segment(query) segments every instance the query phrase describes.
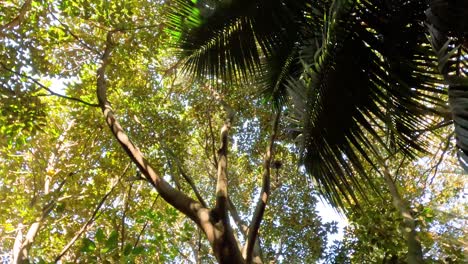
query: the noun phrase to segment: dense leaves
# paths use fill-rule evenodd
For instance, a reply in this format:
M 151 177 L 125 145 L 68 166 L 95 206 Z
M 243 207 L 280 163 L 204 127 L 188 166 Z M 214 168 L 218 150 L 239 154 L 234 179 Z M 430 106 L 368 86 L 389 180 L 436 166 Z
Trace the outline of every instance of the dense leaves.
M 464 91 L 449 77 L 466 74 L 464 36 L 455 34 L 465 25 L 442 19 L 431 20 L 432 35 L 427 39 L 425 2 L 415 1 L 145 1 L 26 1 L 0 2 L 0 258 L 10 261 L 41 263 L 215 263 L 217 255 L 202 228 L 166 202 L 131 161 L 112 134 L 98 108 L 96 94 L 98 71 L 108 47 L 112 47 L 104 73 L 108 99 L 123 130 L 135 144 L 158 174 L 172 187 L 211 209 L 216 203 L 216 181 L 220 130 L 227 118 L 223 109 L 231 108 L 235 114 L 228 141 L 229 225 L 240 244 L 245 244 L 257 201 L 264 196 L 260 189 L 266 169 L 270 169 L 271 193 L 255 246 L 263 263 L 313 263 L 323 261 L 333 263 L 385 262 L 392 260 L 408 261 L 407 226 L 400 209 L 410 208 L 426 261 L 463 263 L 465 207 L 462 194 L 467 182 L 451 157 L 456 150 L 449 128 L 440 130 L 451 121 L 436 116 L 445 105 L 445 84 L 450 86 L 451 101 L 460 100 L 461 111 L 455 119 L 458 146 L 463 150 L 463 97 L 456 94 Z M 342 242 L 331 243 L 331 235 L 343 234 L 337 227 L 338 216 L 322 218 L 317 206 L 323 196 L 342 206 L 349 223 Z M 287 117 L 280 120 L 273 160 L 264 165 L 271 134 L 272 112 L 283 110 Z M 394 193 L 378 171 L 388 170 L 405 206 L 393 206 Z M 457 10 L 455 18 L 464 18 L 464 11 L 450 6 L 432 15 L 445 18 L 442 11 Z M 182 69 L 196 74 L 192 76 L 179 75 Z M 419 151 L 424 149 L 434 152 L 436 157 Z M 424 157 L 412 161 L 415 153 Z M 432 1 L 432 5 L 440 6 L 442 1 Z

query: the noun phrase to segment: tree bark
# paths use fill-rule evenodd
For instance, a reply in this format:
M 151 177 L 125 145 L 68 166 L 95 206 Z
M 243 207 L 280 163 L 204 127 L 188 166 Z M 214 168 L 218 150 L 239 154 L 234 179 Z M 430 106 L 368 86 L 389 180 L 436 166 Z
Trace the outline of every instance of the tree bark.
M 408 206 L 406 201 L 403 200 L 400 194 L 394 181 L 393 180 L 387 167 L 383 163 L 384 167 L 383 174 L 384 172 L 384 178 L 386 182 L 393 200 L 393 204 L 400 213 L 403 218 L 403 222 L 405 230 L 406 237 L 406 241 L 408 246 L 407 260 L 409 264 L 420 264 L 424 263 L 421 243 L 416 228 L 416 222 L 411 213 Z
M 97 72 L 97 97 L 106 122 L 115 138 L 148 181 L 153 185 L 163 199 L 179 211 L 194 221 L 204 232 L 213 249 L 215 256 L 220 263 L 235 264 L 244 263 L 237 243 L 234 237 L 227 213 L 227 158 L 224 156 L 224 162 L 219 162 L 218 184 L 216 193 L 217 201 L 214 210 L 203 207 L 200 203 L 189 197 L 184 193 L 174 188 L 168 183 L 153 169 L 140 151 L 131 141 L 115 117 L 111 106 L 107 99 L 107 85 L 105 76 L 105 72 L 110 62 L 110 55 L 114 45 L 112 39 L 114 31 L 109 31 L 106 40 L 106 46 L 102 58 L 101 66 Z M 223 144 L 220 154 L 226 156 L 227 152 L 227 145 L 228 127 L 223 127 L 222 140 Z
M 50 203 L 45 206 L 42 210 L 41 215 L 37 217 L 35 222 L 31 224 L 25 236 L 23 241 L 21 243 L 22 235 L 18 234 L 15 240 L 14 252 L 14 256 L 13 263 L 16 264 L 29 263 L 29 251 L 45 219 L 49 214 L 55 206 L 55 201 L 51 201 Z M 21 244 L 17 244 L 18 241 Z
M 180 191 L 175 189 L 160 176 L 151 166 L 140 151 L 129 138 L 120 124 L 115 117 L 113 110 L 107 98 L 107 84 L 105 76 L 106 69 L 110 62 L 110 55 L 114 46 L 112 38 L 115 31 L 111 31 L 107 33 L 106 43 L 106 47 L 102 57 L 101 67 L 97 70 L 97 88 L 96 92 L 100 107 L 104 115 L 107 124 L 116 139 L 133 162 L 139 169 L 146 178 L 155 188 L 164 200 L 191 219 L 200 226 L 200 219 L 198 216 L 199 211 L 204 207 L 201 204 Z
M 259 200 L 256 207 L 249 229 L 247 242 L 245 246 L 246 250 L 246 263 L 248 264 L 252 263 L 253 259 L 253 254 L 255 242 L 257 241 L 258 233 L 260 226 L 268 200 L 270 193 L 270 185 L 271 181 L 270 168 L 272 161 L 274 149 L 274 144 L 276 139 L 277 133 L 280 117 L 280 111 L 275 116 L 273 123 L 273 127 L 271 136 L 269 144 L 268 144 L 264 159 L 263 169 L 262 186 Z M 261 263 L 261 259 L 255 259 L 254 263 Z

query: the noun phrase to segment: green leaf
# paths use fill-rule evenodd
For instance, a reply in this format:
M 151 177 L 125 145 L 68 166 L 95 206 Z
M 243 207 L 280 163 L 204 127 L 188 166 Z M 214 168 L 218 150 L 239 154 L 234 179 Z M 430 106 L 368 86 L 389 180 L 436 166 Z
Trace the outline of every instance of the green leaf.
M 83 238 L 82 241 L 82 246 L 80 250 L 82 252 L 91 252 L 95 251 L 96 247 L 96 244 L 91 240 L 87 238 Z
M 124 256 L 127 256 L 132 253 L 133 245 L 129 243 L 127 243 L 124 248 Z
M 102 249 L 102 252 L 105 253 L 109 252 L 117 248 L 118 246 L 118 235 L 117 231 L 114 230 L 110 235 L 105 244 L 105 248 Z
M 105 239 L 105 235 L 102 229 L 103 228 L 98 228 L 97 232 L 96 230 L 95 239 L 96 237 L 97 242 L 102 243 L 103 243 Z
M 137 246 L 139 247 L 135 247 L 132 251 L 132 254 L 135 255 L 139 255 L 143 253 L 145 249 L 143 246 Z

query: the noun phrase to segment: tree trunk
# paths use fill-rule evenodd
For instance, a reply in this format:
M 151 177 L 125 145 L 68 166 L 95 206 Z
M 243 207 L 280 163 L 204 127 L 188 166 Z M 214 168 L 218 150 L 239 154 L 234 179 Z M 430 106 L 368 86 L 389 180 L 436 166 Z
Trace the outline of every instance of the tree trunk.
M 422 248 L 416 229 L 416 225 L 415 220 L 411 214 L 406 201 L 403 200 L 398 190 L 396 185 L 391 176 L 386 166 L 384 168 L 384 177 L 392 197 L 393 203 L 397 210 L 399 211 L 403 218 L 403 222 L 405 230 L 406 240 L 408 248 L 407 260 L 409 264 L 420 264 L 424 263 L 423 258 Z
M 215 237 L 212 246 L 216 257 L 221 264 L 240 264 L 245 262 L 242 256 L 237 243 L 234 237 L 229 221 L 227 223 L 222 221 L 214 225 L 215 233 Z

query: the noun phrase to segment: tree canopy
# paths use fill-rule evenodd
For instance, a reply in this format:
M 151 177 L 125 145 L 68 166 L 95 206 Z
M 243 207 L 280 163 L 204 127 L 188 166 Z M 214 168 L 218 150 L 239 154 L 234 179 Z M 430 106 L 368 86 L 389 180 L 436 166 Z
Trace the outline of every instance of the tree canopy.
M 353 1 L 349 0 L 327 1 L 242 0 L 224 1 L 125 1 L 65 0 L 61 1 L 7 0 L 0 3 L 0 257 L 7 263 L 456 263 L 466 262 L 466 176 L 463 171 L 467 160 L 466 122 L 468 6 L 462 1 Z M 348 223 L 344 231 L 337 229 L 337 222 L 321 219 L 317 204 L 330 203 Z M 343 232 L 343 238 L 332 242 L 331 235 Z

